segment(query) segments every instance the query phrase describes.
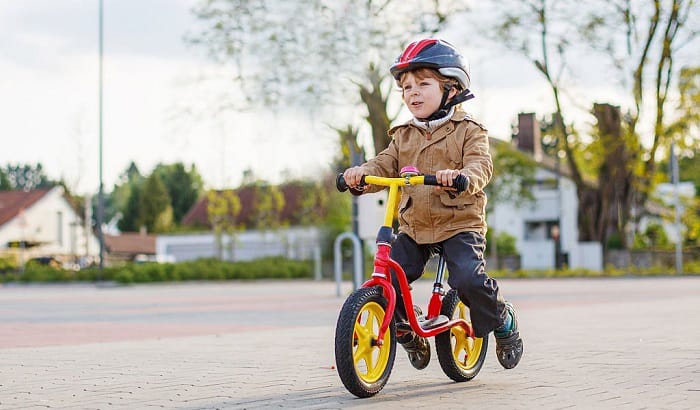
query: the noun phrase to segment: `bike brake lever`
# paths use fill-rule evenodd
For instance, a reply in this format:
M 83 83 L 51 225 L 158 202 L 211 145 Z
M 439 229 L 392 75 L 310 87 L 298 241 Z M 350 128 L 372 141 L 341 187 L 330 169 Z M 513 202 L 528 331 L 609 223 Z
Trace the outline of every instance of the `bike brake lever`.
M 357 196 L 361 195 L 364 191 L 349 187 L 344 178 L 343 173 L 339 173 L 336 178 L 336 189 L 340 192 L 344 192 L 350 190 L 350 194 Z M 362 180 L 361 186 L 364 186 L 364 176 Z

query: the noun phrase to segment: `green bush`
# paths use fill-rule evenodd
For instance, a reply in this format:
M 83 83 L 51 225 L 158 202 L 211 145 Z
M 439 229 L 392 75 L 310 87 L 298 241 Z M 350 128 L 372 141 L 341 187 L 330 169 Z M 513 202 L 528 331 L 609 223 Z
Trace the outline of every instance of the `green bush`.
M 490 244 L 486 248 L 486 255 L 492 255 L 494 250 L 491 244 L 495 244 L 496 252 L 499 256 L 517 255 L 518 251 L 516 245 L 516 238 L 506 232 L 493 233 L 493 231 L 489 230 L 486 236 L 487 244 Z M 493 237 L 495 234 L 495 240 Z
M 203 280 L 236 280 L 313 278 L 313 262 L 289 260 L 277 257 L 239 262 L 227 262 L 214 259 L 205 259 L 176 263 L 130 263 L 117 266 L 104 267 L 102 271 L 97 267 L 92 267 L 78 271 L 65 270 L 33 263 L 27 264 L 23 273 L 13 269 L 0 274 L 0 282 L 22 282 L 113 281 L 124 284 L 137 283 Z M 489 270 L 489 275 L 500 278 L 528 278 L 601 277 L 659 275 L 674 275 L 675 269 L 667 267 L 655 267 L 644 269 L 631 267 L 620 270 L 608 265 L 603 271 L 594 271 L 583 269 L 518 270 L 514 271 L 500 270 Z M 689 262 L 684 265 L 683 274 L 694 275 L 700 274 L 700 262 Z M 434 272 L 426 272 L 425 278 L 434 277 Z
M 16 261 L 12 258 L 0 258 L 0 273 L 8 272 L 16 269 L 17 267 Z

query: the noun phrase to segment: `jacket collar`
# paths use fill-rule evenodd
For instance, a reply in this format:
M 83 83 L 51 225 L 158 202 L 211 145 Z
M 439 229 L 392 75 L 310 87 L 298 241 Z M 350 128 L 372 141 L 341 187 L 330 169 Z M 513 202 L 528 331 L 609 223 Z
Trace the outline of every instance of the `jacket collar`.
M 436 134 L 439 135 L 443 133 L 439 130 L 445 129 L 445 124 L 450 124 L 450 126 L 452 122 L 461 122 L 472 118 L 465 112 L 458 107 L 454 111 L 450 119 L 433 130 L 433 139 L 435 139 Z M 411 119 L 401 124 L 394 126 L 389 129 L 388 133 L 391 137 L 399 128 L 406 127 L 412 127 L 420 129 L 425 131 L 425 128 L 418 126 L 414 123 L 414 119 Z M 455 126 L 446 127 L 451 131 Z
M 451 107 L 449 112 L 442 118 L 430 121 L 425 121 L 418 119 L 414 117 L 413 120 L 413 125 L 423 129 L 429 132 L 432 132 L 438 128 L 442 125 L 449 121 L 454 114 L 455 110 L 455 107 Z

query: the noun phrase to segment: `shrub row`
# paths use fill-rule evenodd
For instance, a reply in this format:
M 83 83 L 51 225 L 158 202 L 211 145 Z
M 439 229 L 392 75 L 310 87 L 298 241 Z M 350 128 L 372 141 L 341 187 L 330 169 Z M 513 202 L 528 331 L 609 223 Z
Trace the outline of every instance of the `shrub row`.
M 135 283 L 202 280 L 236 280 L 313 278 L 313 261 L 296 261 L 276 257 L 243 262 L 225 262 L 214 259 L 206 259 L 177 263 L 163 263 L 126 264 L 119 266 L 106 267 L 101 271 L 96 267 L 76 271 L 53 268 L 49 266 L 30 263 L 25 268 L 25 272 L 8 271 L 0 272 L 0 282 L 26 282 L 113 281 L 121 283 Z M 543 270 L 488 270 L 491 276 L 505 278 L 586 277 L 646 276 L 674 274 L 674 269 L 667 267 L 657 267 L 645 269 L 630 268 L 622 269 L 608 267 L 603 271 L 595 271 L 583 269 Z M 700 262 L 689 262 L 684 265 L 683 270 L 684 274 L 700 274 Z M 426 277 L 434 277 L 435 272 L 426 272 Z
M 3 282 L 56 282 L 79 281 L 115 281 L 121 283 L 137 283 L 194 280 L 271 279 L 313 278 L 313 265 L 311 261 L 298 261 L 281 258 L 265 258 L 252 261 L 238 262 L 225 262 L 213 259 L 206 259 L 177 263 L 157 263 L 127 264 L 120 266 L 105 267 L 102 271 L 95 267 L 74 271 L 54 268 L 47 266 L 32 264 L 27 265 L 24 272 L 7 272 L 0 276 Z
M 634 276 L 666 276 L 675 275 L 675 267 L 656 266 L 648 268 L 637 268 L 633 266 L 625 268 L 616 268 L 612 266 L 608 266 L 602 271 L 584 269 L 570 269 L 528 270 L 516 270 L 512 271 L 504 270 L 489 270 L 489 275 L 496 277 L 511 278 L 540 278 L 589 277 L 611 277 Z M 683 265 L 683 275 L 700 275 L 700 262 L 688 262 Z

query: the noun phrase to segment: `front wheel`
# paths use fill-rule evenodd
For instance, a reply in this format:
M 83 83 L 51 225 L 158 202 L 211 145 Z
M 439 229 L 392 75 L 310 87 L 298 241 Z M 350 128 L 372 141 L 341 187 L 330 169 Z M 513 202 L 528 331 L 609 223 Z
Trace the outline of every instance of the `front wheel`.
M 336 326 L 335 341 L 335 356 L 337 371 L 346 389 L 356 396 L 361 398 L 373 396 L 379 392 L 387 382 L 393 367 L 396 351 L 395 324 L 393 319 L 384 335 L 382 346 L 377 345 L 380 328 L 385 315 L 387 302 L 379 286 L 367 288 L 361 288 L 353 292 L 345 302 L 340 312 Z
M 457 382 L 462 382 L 471 380 L 478 374 L 484 362 L 488 345 L 488 338 L 470 338 L 461 326 L 455 326 L 435 336 L 436 351 L 441 368 L 448 377 Z M 443 299 L 441 314 L 453 319 L 461 318 L 470 323 L 469 309 L 459 299 L 456 291 L 452 288 Z

